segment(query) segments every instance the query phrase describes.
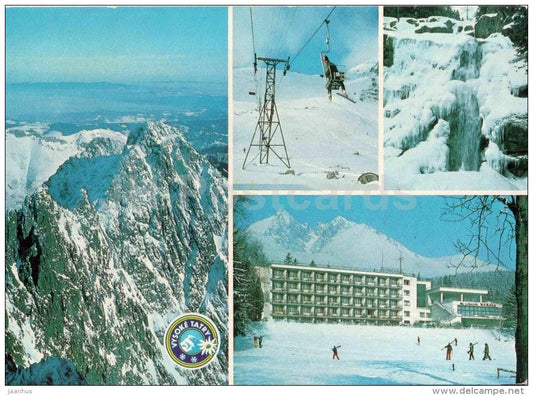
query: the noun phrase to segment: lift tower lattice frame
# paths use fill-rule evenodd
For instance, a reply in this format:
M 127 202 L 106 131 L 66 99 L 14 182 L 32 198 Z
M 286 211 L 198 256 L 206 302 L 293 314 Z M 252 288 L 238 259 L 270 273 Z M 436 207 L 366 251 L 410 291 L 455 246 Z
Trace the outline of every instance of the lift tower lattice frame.
M 286 167 L 291 168 L 289 159 L 277 108 L 275 101 L 275 93 L 276 73 L 277 65 L 281 63 L 285 64 L 284 74 L 287 72 L 289 65 L 289 60 L 260 57 L 256 59 L 265 62 L 266 66 L 266 85 L 263 105 L 243 164 L 241 169 L 245 169 L 250 152 L 253 147 L 259 147 L 259 164 L 268 164 L 270 159 L 270 153 L 274 154 Z M 273 139 L 278 134 L 278 130 L 281 138 L 281 143 L 276 143 Z M 281 155 L 276 151 L 282 148 Z

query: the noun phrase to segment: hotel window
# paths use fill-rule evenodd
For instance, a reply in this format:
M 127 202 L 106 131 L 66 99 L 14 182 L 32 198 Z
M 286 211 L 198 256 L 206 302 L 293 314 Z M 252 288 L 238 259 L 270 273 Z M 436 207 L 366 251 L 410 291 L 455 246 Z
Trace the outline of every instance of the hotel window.
M 410 296 L 410 291 L 408 290 L 404 290 L 404 296 Z
M 465 316 L 499 316 L 501 313 L 501 309 L 496 306 L 466 306 L 458 305 L 458 314 Z
M 404 306 L 409 307 L 410 305 L 410 301 L 406 300 L 404 300 Z
M 410 317 L 410 311 L 404 311 L 404 317 Z
M 324 315 L 324 308 L 319 307 L 317 308 L 316 309 L 316 314 L 319 315 Z
M 310 307 L 303 307 L 302 309 L 302 313 L 305 315 L 309 315 L 311 311 Z
M 283 289 L 283 283 L 281 282 L 274 282 L 274 289 L 280 290 Z
M 349 305 L 350 303 L 350 298 L 344 297 L 341 300 L 341 304 L 344 305 Z
M 403 282 L 405 286 L 409 286 L 410 284 L 410 280 L 408 279 L 404 279 L 404 282 Z
M 324 297 L 320 296 L 317 296 L 315 302 L 316 300 L 316 303 L 320 305 L 323 304 L 324 304 Z
M 335 315 L 335 317 L 338 313 L 338 309 L 336 308 L 330 308 L 329 312 L 331 315 Z
M 277 314 L 283 314 L 284 312 L 284 308 L 279 306 L 275 306 L 274 309 L 274 313 Z

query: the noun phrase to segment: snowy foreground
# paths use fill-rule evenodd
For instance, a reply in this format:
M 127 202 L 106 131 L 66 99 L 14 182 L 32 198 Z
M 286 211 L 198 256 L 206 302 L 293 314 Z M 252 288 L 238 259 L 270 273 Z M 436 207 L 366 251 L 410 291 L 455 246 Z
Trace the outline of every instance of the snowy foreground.
M 258 100 L 265 93 L 258 91 L 256 95 L 249 95 L 255 88 L 252 69 L 235 69 L 234 74 L 234 121 L 233 125 L 234 185 L 236 189 L 268 189 L 285 190 L 289 189 L 304 190 L 314 189 L 339 191 L 344 190 L 375 190 L 379 187 L 377 182 L 362 184 L 357 181 L 364 172 L 378 173 L 378 115 L 377 100 L 362 98 L 364 93 L 372 90 L 370 73 L 365 77 L 351 79 L 346 81 L 347 92 L 356 102 L 355 104 L 335 94 L 329 103 L 324 79 L 317 76 L 289 73 L 279 81 L 276 90 L 276 103 L 290 161 L 293 172 L 286 174 L 287 168 L 275 157 L 266 164 L 259 164 L 259 158 L 255 158 L 259 152 L 258 147 L 252 147 L 245 169 L 241 169 L 259 117 Z M 264 85 L 264 77 L 260 77 L 258 72 L 259 85 Z M 329 179 L 328 174 L 337 174 Z
M 498 331 L 490 329 L 454 329 L 318 324 L 305 324 L 270 321 L 258 324 L 246 337 L 236 337 L 234 348 L 234 384 L 239 385 L 404 385 L 479 385 L 512 384 L 514 380 L 510 373 L 502 373 L 497 379 L 497 368 L 515 370 L 514 339 L 502 337 Z M 458 345 L 454 347 L 451 361 L 446 361 L 443 346 L 457 337 Z M 475 361 L 469 361 L 467 351 L 469 342 L 478 343 L 475 347 Z M 489 343 L 492 361 L 482 361 L 484 343 Z M 253 335 L 264 335 L 262 348 L 253 348 Z M 339 344 L 339 360 L 332 360 L 331 347 Z M 417 337 L 422 340 L 417 346 Z

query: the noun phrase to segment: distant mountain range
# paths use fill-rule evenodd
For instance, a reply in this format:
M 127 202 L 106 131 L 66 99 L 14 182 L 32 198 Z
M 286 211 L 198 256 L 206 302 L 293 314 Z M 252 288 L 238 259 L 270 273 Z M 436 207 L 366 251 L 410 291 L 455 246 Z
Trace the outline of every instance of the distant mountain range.
M 313 260 L 317 266 L 345 267 L 352 269 L 395 271 L 400 271 L 429 278 L 462 272 L 471 271 L 470 266 L 473 262 L 473 257 L 468 257 L 462 267 L 455 269 L 462 258 L 462 255 L 445 256 L 437 258 L 431 258 L 422 256 L 413 252 L 397 241 L 367 225 L 353 222 L 339 216 L 328 223 L 320 223 L 314 227 L 298 222 L 286 210 L 279 210 L 275 215 L 251 224 L 247 229 L 251 236 L 257 239 L 262 243 L 265 253 L 270 260 L 283 262 L 288 252 L 301 264 L 309 264 Z M 477 271 L 487 271 L 494 270 L 497 266 L 478 260 Z

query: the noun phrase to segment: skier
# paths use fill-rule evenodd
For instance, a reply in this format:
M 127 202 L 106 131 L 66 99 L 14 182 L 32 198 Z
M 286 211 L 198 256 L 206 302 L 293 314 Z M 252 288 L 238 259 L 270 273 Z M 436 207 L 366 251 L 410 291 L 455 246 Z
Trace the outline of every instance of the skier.
M 478 344 L 477 343 L 477 341 L 475 344 L 469 343 L 469 348 L 467 352 L 469 355 L 469 360 L 475 360 L 474 353 L 474 345 Z
M 258 337 L 256 336 L 253 337 L 254 343 L 254 348 L 257 348 L 258 344 Z
M 441 349 L 446 349 L 446 360 L 451 360 L 451 354 L 453 349 L 451 343 L 449 343 L 444 347 Z
M 338 346 L 333 346 L 332 351 L 333 351 L 333 355 L 332 359 L 335 359 L 340 360 L 338 354 L 338 348 L 342 347 L 340 345 Z
M 324 55 L 323 60 L 325 67 L 326 78 L 328 79 L 327 90 L 328 88 L 328 96 L 330 102 L 332 98 L 331 93 L 332 78 L 333 80 L 336 76 L 336 73 L 338 73 L 338 69 L 336 65 L 330 61 L 328 57 Z M 346 92 L 344 83 L 341 78 L 341 80 L 339 80 L 343 95 L 346 95 Z
M 484 349 L 484 353 L 483 360 L 490 359 L 488 360 L 492 360 L 489 354 L 489 347 L 487 343 L 485 343 Z
M 262 335 L 261 336 L 260 335 L 258 339 L 259 343 L 259 348 L 262 348 L 263 335 Z
M 457 346 L 458 342 L 456 337 L 454 340 L 455 346 Z
M 417 345 L 420 345 L 420 338 L 421 337 L 417 336 Z

